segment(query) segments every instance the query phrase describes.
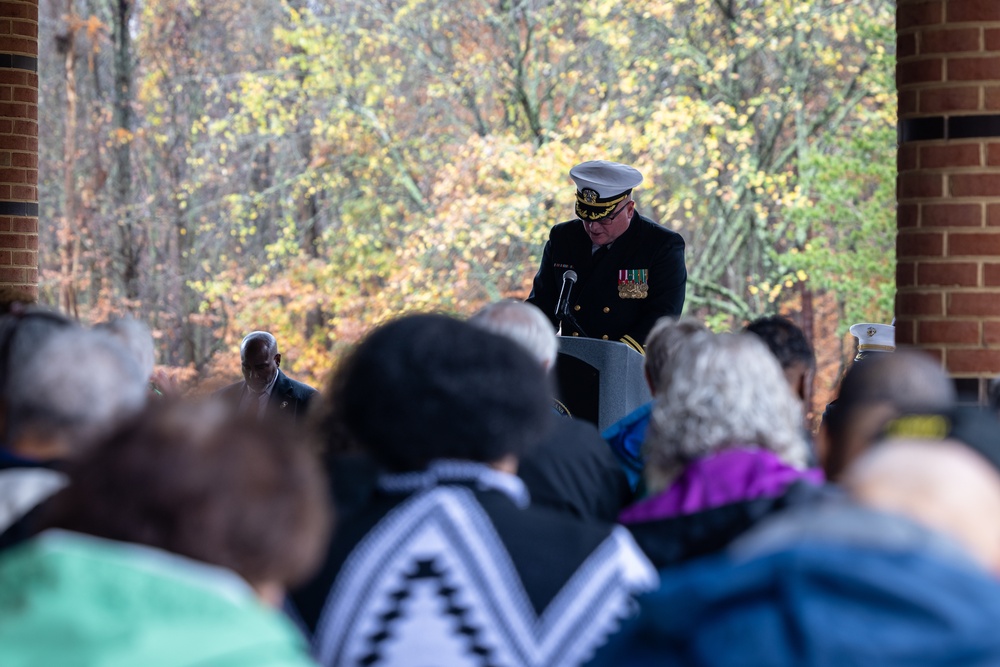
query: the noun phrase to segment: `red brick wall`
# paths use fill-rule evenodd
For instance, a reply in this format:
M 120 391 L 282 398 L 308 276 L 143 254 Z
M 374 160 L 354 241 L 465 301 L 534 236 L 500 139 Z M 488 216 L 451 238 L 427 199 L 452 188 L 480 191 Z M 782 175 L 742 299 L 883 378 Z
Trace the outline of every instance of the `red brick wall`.
M 897 343 L 925 348 L 941 360 L 950 373 L 983 396 L 987 380 L 1000 375 L 1000 0 L 897 0 L 899 122 L 900 126 L 897 237 Z
M 38 266 L 38 132 L 37 113 L 38 91 L 37 61 L 38 49 L 38 0 L 0 0 L 0 290 L 5 293 L 14 292 L 30 299 L 37 298 Z

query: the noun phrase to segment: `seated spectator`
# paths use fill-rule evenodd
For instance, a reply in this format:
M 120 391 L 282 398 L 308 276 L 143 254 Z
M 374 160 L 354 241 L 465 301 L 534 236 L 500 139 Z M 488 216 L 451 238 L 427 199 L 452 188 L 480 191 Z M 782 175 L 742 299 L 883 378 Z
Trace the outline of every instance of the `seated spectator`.
M 644 464 L 642 453 L 654 401 L 650 401 L 636 409 L 604 430 L 602 436 L 610 446 L 626 473 L 629 485 L 638 499 L 647 495 L 642 479 Z M 648 334 L 645 346 L 644 375 L 651 394 L 655 399 L 662 383 L 662 374 L 673 352 L 687 336 L 708 330 L 700 322 L 687 318 L 679 320 L 669 317 L 659 319 Z
M 895 437 L 860 456 L 844 473 L 843 485 L 851 497 L 832 497 L 818 505 L 790 510 L 749 533 L 725 555 L 663 573 L 660 590 L 641 599 L 641 614 L 603 649 L 593 665 L 670 665 L 728 667 L 805 667 L 825 665 L 937 666 L 1000 664 L 1000 636 L 994 631 L 1000 620 L 1000 524 L 995 519 L 1000 508 L 1000 423 L 990 414 L 990 426 L 955 425 L 932 438 Z M 976 437 L 975 447 L 957 438 Z M 985 417 L 966 413 L 958 421 Z
M 755 334 L 766 344 L 779 363 L 790 387 L 803 403 L 807 400 L 811 392 L 812 378 L 816 363 L 815 354 L 803 331 L 788 319 L 780 316 L 770 316 L 756 319 L 746 326 L 743 332 Z
M 82 329 L 46 314 L 46 322 L 30 323 L 36 343 L 32 346 L 14 342 L 10 350 L 19 354 L 16 360 L 7 357 L 6 383 L 0 406 L 0 424 L 5 462 L 0 464 L 0 546 L 8 546 L 32 533 L 31 512 L 67 482 L 59 468 L 124 418 L 140 410 L 146 402 L 146 380 L 135 362 L 117 340 L 104 333 Z M 26 318 L 12 335 L 27 335 L 20 326 L 30 327 Z
M 519 460 L 553 420 L 546 377 L 540 364 L 512 341 L 442 315 L 415 315 L 390 322 L 371 333 L 340 368 L 331 385 L 333 413 L 322 429 L 360 442 L 382 467 L 377 491 L 368 506 L 340 523 L 319 575 L 291 596 L 296 611 L 314 638 L 314 652 L 323 666 L 433 664 L 437 667 L 490 664 L 502 667 L 555 667 L 581 664 L 600 645 L 631 606 L 633 594 L 655 585 L 655 572 L 623 528 L 583 521 L 549 509 L 531 506 L 523 482 L 515 475 Z
M 630 501 L 631 495 L 625 475 L 613 454 L 594 426 L 588 422 L 567 417 L 554 420 L 547 436 L 534 444 L 518 464 L 518 475 L 525 483 L 533 504 L 555 508 L 581 518 L 614 522 L 622 508 Z M 557 351 L 556 335 L 547 317 L 536 307 L 515 299 L 489 304 L 471 317 L 469 322 L 475 326 L 508 338 L 519 344 L 539 362 L 550 379 L 556 363 Z
M 0 555 L 0 651 L 4 667 L 36 665 L 196 665 L 287 666 L 311 664 L 301 635 L 281 613 L 264 605 L 281 604 L 284 588 L 310 575 L 325 543 L 328 518 L 325 485 L 309 452 L 284 431 L 232 417 L 223 407 L 212 402 L 196 406 L 156 403 L 144 414 L 119 427 L 71 468 L 72 483 L 57 495 L 47 509 L 48 530 Z
M 806 469 L 807 449 L 801 430 L 801 410 L 776 360 L 757 336 L 700 333 L 688 336 L 672 354 L 663 374 L 644 451 L 646 460 L 645 479 L 651 496 L 624 510 L 619 518 L 658 568 L 719 550 L 764 517 L 786 506 L 813 498 L 823 480 L 820 471 Z
M 779 363 L 792 391 L 802 403 L 804 412 L 809 410 L 812 391 L 813 375 L 816 363 L 815 354 L 804 332 L 789 319 L 779 316 L 761 317 L 749 323 L 744 329 L 744 333 L 750 333 L 759 337 L 768 347 Z M 809 448 L 809 465 L 813 466 L 819 464 L 810 430 L 805 422 L 802 426 L 805 439 Z
M 836 482 L 850 463 L 870 447 L 886 422 L 902 413 L 918 410 L 939 410 L 948 408 L 954 404 L 956 397 L 953 383 L 939 363 L 927 354 L 917 350 L 898 349 L 894 352 L 869 353 L 850 367 L 843 380 L 836 400 L 827 407 L 816 439 L 817 453 L 828 479 Z

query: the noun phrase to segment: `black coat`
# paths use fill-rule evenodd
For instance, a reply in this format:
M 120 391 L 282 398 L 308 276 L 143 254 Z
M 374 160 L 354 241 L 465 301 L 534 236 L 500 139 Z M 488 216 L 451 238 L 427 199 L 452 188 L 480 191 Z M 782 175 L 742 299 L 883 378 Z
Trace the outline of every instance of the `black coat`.
M 558 326 L 555 310 L 564 274 L 570 268 L 578 274 L 578 280 L 571 293 L 570 302 L 572 313 L 579 327 L 568 321 L 563 323 L 563 335 L 585 335 L 592 338 L 620 341 L 627 335 L 642 345 L 656 320 L 663 316 L 679 316 L 684 303 L 687 275 L 684 257 L 685 242 L 680 235 L 634 212 L 628 229 L 611 246 L 607 254 L 594 265 L 592 253 L 592 243 L 579 219 L 558 224 L 552 228 L 528 301 L 536 305 Z M 645 298 L 624 298 L 618 288 L 622 271 L 638 272 L 644 270 L 648 286 Z
M 518 473 L 529 491 L 533 505 L 544 506 L 559 510 L 579 518 L 614 523 L 623 507 L 630 503 L 632 494 L 623 470 L 611 449 L 594 426 L 587 422 L 567 417 L 553 417 L 554 424 L 547 437 L 531 449 L 519 462 Z
M 295 421 L 301 420 L 304 416 L 313 397 L 319 392 L 310 386 L 287 377 L 279 368 L 278 375 L 270 395 L 266 410 L 268 416 L 280 415 Z M 232 406 L 234 410 L 238 410 L 246 388 L 246 381 L 240 381 L 227 386 L 219 390 L 216 395 Z
M 658 570 L 722 551 L 738 538 L 762 521 L 788 508 L 819 502 L 834 492 L 825 487 L 816 486 L 808 482 L 797 482 L 789 486 L 782 495 L 775 497 L 761 497 L 712 508 L 695 513 L 631 524 L 626 526 L 646 555 Z

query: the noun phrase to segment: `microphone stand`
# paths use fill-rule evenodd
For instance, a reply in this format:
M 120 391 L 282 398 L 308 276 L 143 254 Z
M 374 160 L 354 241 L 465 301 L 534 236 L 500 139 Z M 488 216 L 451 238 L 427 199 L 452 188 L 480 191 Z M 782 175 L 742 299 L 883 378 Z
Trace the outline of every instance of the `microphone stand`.
M 565 321 L 569 321 L 584 338 L 590 338 L 570 311 L 569 306 L 569 297 L 573 290 L 573 287 L 576 283 L 576 274 L 574 271 L 572 279 L 566 280 L 565 274 L 563 278 L 563 289 L 569 288 L 569 292 L 566 294 L 566 298 L 564 301 L 562 291 L 559 295 L 559 302 L 556 306 L 556 317 L 559 321 L 559 329 L 561 333 Z

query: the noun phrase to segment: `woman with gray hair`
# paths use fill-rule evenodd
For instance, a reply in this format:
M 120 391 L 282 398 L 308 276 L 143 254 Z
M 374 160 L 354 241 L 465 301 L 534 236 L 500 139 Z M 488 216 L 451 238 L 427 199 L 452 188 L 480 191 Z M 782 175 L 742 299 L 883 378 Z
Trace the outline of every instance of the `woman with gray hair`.
M 680 345 L 664 370 L 644 449 L 646 482 L 650 497 L 626 509 L 620 517 L 655 564 L 660 567 L 719 550 L 762 517 L 789 504 L 816 497 L 823 473 L 805 468 L 809 450 L 801 432 L 801 408 L 792 393 L 776 360 L 759 338 L 743 334 L 713 334 L 706 332 L 692 335 Z

